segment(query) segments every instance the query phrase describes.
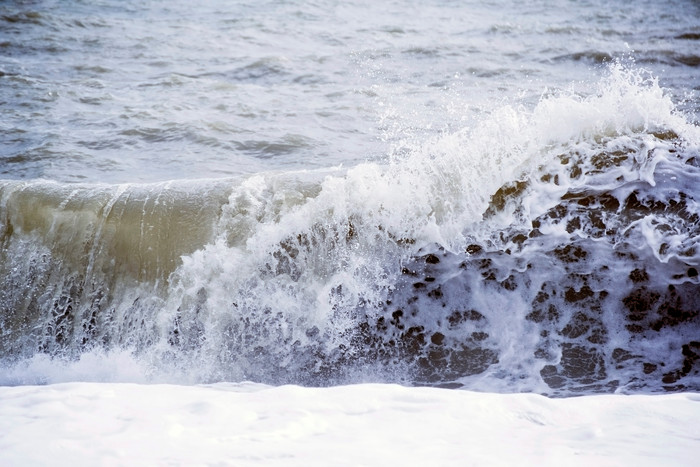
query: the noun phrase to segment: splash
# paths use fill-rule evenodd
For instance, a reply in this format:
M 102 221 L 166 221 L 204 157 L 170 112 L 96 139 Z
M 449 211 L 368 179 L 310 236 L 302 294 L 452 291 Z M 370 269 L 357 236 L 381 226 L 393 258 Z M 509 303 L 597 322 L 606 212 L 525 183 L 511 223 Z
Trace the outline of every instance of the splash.
M 681 115 L 651 75 L 615 63 L 593 93 L 559 92 L 545 95 L 531 111 L 519 106 L 502 106 L 467 128 L 406 144 L 385 161 L 312 172 L 266 173 L 185 195 L 176 183 L 158 188 L 164 207 L 179 223 L 163 224 L 141 209 L 137 222 L 128 220 L 143 201 L 136 186 L 104 189 L 84 187 L 84 211 L 111 222 L 87 220 L 80 224 L 90 235 L 78 237 L 58 219 L 77 212 L 62 201 L 67 188 L 56 189 L 38 219 L 54 218 L 52 224 L 30 223 L 18 207 L 22 192 L 31 200 L 44 196 L 45 184 L 5 184 L 2 190 L 4 262 L 8 275 L 2 290 L 21 289 L 21 294 L 3 294 L 3 359 L 12 364 L 40 353 L 78 360 L 88 352 L 131 352 L 155 380 L 178 375 L 189 381 L 252 380 L 276 384 L 288 382 L 321 385 L 370 380 L 460 386 L 477 389 L 567 394 L 574 391 L 655 390 L 698 387 L 698 277 L 698 148 L 700 132 Z M 144 228 L 119 236 L 120 229 L 140 223 Z M 128 273 L 125 264 L 136 264 L 141 274 Z M 152 251 L 168 265 L 147 260 Z M 81 252 L 70 250 L 80 237 Z M 115 250 L 122 237 L 131 242 Z

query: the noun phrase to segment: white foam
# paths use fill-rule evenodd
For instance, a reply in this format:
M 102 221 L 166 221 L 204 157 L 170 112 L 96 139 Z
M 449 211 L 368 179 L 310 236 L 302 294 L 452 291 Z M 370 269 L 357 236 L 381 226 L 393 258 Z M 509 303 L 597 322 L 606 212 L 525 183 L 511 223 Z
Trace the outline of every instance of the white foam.
M 167 285 L 162 297 L 144 298 L 152 289 L 120 284 L 110 289 L 116 303 L 102 303 L 101 311 L 113 306 L 121 313 L 108 334 L 114 347 L 140 346 L 138 355 L 164 375 L 175 368 L 193 382 L 265 376 L 266 365 L 254 362 L 264 353 L 283 363 L 307 344 L 317 344 L 314 336 L 319 333 L 323 353 L 348 346 L 358 324 L 376 317 L 389 294 L 397 287 L 403 265 L 436 245 L 460 255 L 472 239 L 498 245 L 498 229 L 526 225 L 556 204 L 567 191 L 612 191 L 621 201 L 633 189 L 658 185 L 658 169 L 668 161 L 672 143 L 655 143 L 650 131 L 672 131 L 691 148 L 700 144 L 700 131 L 675 112 L 673 102 L 647 73 L 615 64 L 588 94 L 565 91 L 545 95 L 532 109 L 510 104 L 495 109 L 468 127 L 420 141 L 406 140 L 387 160 L 319 172 L 261 173 L 217 191 L 210 212 L 202 213 L 196 201 L 186 205 L 198 214 L 196 240 L 207 245 L 181 257 L 181 263 L 167 279 L 155 275 Z M 594 176 L 572 177 L 559 158 L 562 154 L 590 154 L 633 147 L 639 160 Z M 520 212 L 512 202 L 488 220 L 483 218 L 492 197 L 503 185 L 521 180 L 530 183 Z M 663 239 L 650 226 L 641 232 L 645 247 L 657 251 Z M 542 228 L 551 245 L 567 236 L 565 223 Z M 476 302 L 500 303 L 512 300 L 514 295 L 503 292 L 496 299 L 487 293 Z M 677 255 L 684 243 L 680 237 L 672 242 L 669 254 Z M 670 172 L 690 188 L 693 177 L 683 178 L 677 167 Z M 537 182 L 543 172 L 559 178 L 557 183 Z M 500 350 L 514 356 L 524 349 L 508 347 L 504 340 Z M 516 305 L 516 318 L 524 319 L 527 302 Z M 132 248 L 126 248 L 124 264 L 147 254 L 131 255 Z M 164 245 L 169 256 L 180 256 L 156 236 L 153 244 Z M 183 232 L 165 232 L 167 240 L 179 239 Z M 140 221 L 145 217 L 145 203 L 139 206 Z M 512 329 L 524 329 L 531 324 L 519 322 Z M 93 297 L 81 297 L 87 309 Z M 39 363 L 27 371 L 41 373 Z M 230 195 L 221 207 L 222 193 Z M 65 277 L 63 269 L 52 277 Z M 134 224 L 143 232 L 144 222 Z M 45 318 L 50 325 L 51 309 Z
M 0 462 L 4 465 L 240 465 L 244 466 L 271 465 L 565 465 L 583 466 L 648 465 L 695 466 L 700 442 L 696 429 L 700 411 L 700 396 L 694 393 L 657 396 L 590 396 L 567 399 L 550 399 L 531 394 L 501 395 L 387 385 L 361 385 L 314 389 L 293 386 L 271 387 L 250 384 L 194 386 L 73 383 L 67 384 L 0 388 Z

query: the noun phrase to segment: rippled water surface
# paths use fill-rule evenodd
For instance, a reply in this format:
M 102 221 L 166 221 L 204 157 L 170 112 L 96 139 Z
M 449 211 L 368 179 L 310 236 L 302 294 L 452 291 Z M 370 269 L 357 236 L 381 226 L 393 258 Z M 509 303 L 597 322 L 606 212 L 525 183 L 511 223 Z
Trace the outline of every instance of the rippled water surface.
M 46 178 L 59 181 L 128 182 L 239 175 L 263 171 L 350 165 L 387 156 L 405 139 L 419 139 L 447 129 L 459 129 L 504 101 L 532 106 L 544 91 L 572 88 L 586 94 L 606 63 L 621 57 L 653 71 L 683 109 L 694 115 L 697 111 L 700 6 L 692 1 L 652 2 L 553 1 L 519 2 L 294 1 L 208 1 L 201 2 L 13 1 L 0 4 L 0 122 L 3 134 L 0 150 L 0 177 L 16 179 Z

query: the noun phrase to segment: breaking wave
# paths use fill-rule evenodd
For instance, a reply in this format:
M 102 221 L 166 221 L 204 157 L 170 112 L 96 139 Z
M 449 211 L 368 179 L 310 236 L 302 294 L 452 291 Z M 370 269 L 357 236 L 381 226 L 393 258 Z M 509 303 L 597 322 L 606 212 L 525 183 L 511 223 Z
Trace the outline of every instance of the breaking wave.
M 204 382 L 227 380 L 318 385 L 374 381 L 437 385 L 495 391 L 530 391 L 558 395 L 585 392 L 699 390 L 700 269 L 700 130 L 675 109 L 674 104 L 648 73 L 614 64 L 591 95 L 562 92 L 545 95 L 533 109 L 504 105 L 470 127 L 406 146 L 383 161 L 317 171 L 262 173 L 247 178 L 137 185 L 70 185 L 46 181 L 0 182 L 0 354 L 3 384 L 55 381 L 64 378 Z

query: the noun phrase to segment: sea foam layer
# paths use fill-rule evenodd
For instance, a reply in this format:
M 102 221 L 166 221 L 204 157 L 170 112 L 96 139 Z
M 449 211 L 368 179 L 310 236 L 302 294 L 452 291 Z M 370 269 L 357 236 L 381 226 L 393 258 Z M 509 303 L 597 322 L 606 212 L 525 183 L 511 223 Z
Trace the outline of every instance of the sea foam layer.
M 0 192 L 2 248 L 2 354 L 6 381 L 53 380 L 42 361 L 47 357 L 80 374 L 84 359 L 131 358 L 145 379 L 199 382 L 249 379 L 262 382 L 322 385 L 362 381 L 464 386 L 477 389 L 568 394 L 573 392 L 698 389 L 699 270 L 698 188 L 700 131 L 680 114 L 651 75 L 614 64 L 592 93 L 547 93 L 535 107 L 502 106 L 469 127 L 418 142 L 406 141 L 384 161 L 322 171 L 263 173 L 240 180 L 116 186 L 60 185 L 43 182 L 3 182 Z
M 72 383 L 41 386 L 0 387 L 0 462 L 6 465 L 27 465 L 122 464 L 126 462 L 154 465 L 228 464 L 247 466 L 329 465 L 386 465 L 394 462 L 458 466 L 470 463 L 493 465 L 626 465 L 655 466 L 663 463 L 688 467 L 697 463 L 697 423 L 700 412 L 700 397 L 696 394 L 636 395 L 632 396 L 602 395 L 555 399 L 532 394 L 492 394 L 429 388 L 410 388 L 394 385 L 356 385 L 328 388 L 270 387 L 248 383 L 199 386 Z

